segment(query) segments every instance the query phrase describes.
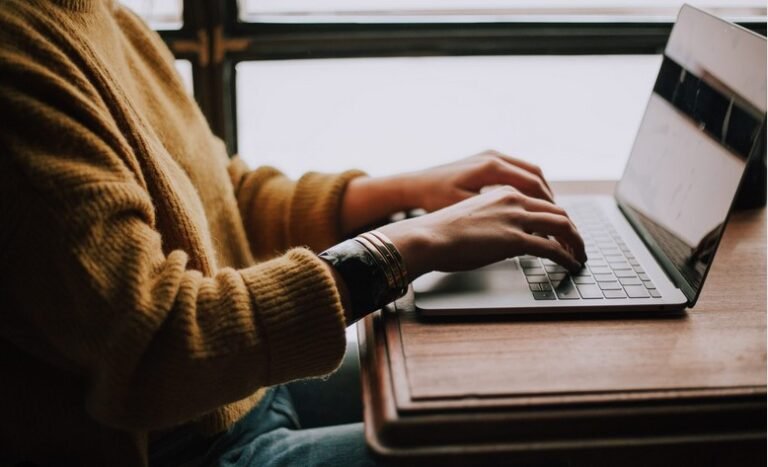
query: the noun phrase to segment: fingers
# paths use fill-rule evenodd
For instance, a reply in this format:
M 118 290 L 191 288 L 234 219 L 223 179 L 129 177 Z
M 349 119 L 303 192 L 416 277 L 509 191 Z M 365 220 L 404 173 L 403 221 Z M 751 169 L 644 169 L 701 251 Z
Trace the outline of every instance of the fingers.
M 561 265 L 572 272 L 576 272 L 582 268 L 582 264 L 578 261 L 556 241 L 551 239 L 545 238 L 530 234 L 522 234 L 523 247 L 524 253 L 535 256 L 549 259 Z
M 547 212 L 567 217 L 570 217 L 565 210 L 561 207 L 550 202 L 534 198 L 528 198 L 523 201 L 523 205 L 526 209 L 530 211 Z
M 539 166 L 524 160 L 515 158 L 504 154 L 494 150 L 490 150 L 483 153 L 499 158 L 507 163 L 525 170 L 539 178 L 550 192 L 552 194 L 552 190 L 544 176 L 543 172 Z
M 554 201 L 553 194 L 541 178 L 519 167 L 498 159 L 491 159 L 483 168 L 483 175 L 480 181 L 483 185 L 509 185 L 514 187 L 526 195 L 552 202 Z
M 523 228 L 528 234 L 536 233 L 554 237 L 567 249 L 574 259 L 583 263 L 587 260 L 584 243 L 576 228 L 568 218 L 562 215 L 549 212 L 529 212 L 525 217 Z
M 514 224 L 528 234 L 537 234 L 545 236 L 553 236 L 570 255 L 574 259 L 582 263 L 587 261 L 584 242 L 577 229 L 567 215 L 566 211 L 562 208 L 546 201 L 532 198 L 517 192 L 513 188 L 498 191 L 503 195 L 502 201 L 511 208 L 509 212 L 510 218 Z

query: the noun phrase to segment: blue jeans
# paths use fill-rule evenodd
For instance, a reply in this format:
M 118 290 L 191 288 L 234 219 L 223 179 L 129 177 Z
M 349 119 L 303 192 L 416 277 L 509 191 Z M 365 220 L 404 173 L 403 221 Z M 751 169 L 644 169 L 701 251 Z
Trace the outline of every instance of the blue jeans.
M 211 439 L 205 439 L 191 430 L 178 429 L 150 445 L 150 465 L 154 467 L 187 466 L 337 466 L 371 466 L 382 465 L 372 455 L 365 442 L 363 431 L 359 371 L 356 344 L 351 342 L 341 368 L 329 378 L 296 382 L 271 388 L 260 403 L 227 431 Z

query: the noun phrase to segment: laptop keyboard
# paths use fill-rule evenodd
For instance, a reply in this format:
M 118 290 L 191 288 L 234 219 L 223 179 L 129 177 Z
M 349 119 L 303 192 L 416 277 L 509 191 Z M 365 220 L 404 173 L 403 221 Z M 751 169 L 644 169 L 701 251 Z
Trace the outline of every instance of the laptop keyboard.
M 595 205 L 589 204 L 580 204 L 570 207 L 569 214 L 579 230 L 584 240 L 588 261 L 585 268 L 575 274 L 569 274 L 566 269 L 550 260 L 529 256 L 520 256 L 519 261 L 535 300 L 618 300 L 630 298 L 661 298 L 661 295 L 620 236 Z

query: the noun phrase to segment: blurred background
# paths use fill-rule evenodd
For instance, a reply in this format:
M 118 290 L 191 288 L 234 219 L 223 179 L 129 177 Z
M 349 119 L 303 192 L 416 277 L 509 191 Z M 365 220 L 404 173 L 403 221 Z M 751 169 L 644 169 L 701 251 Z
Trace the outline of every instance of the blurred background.
M 224 139 L 231 154 L 240 154 L 251 166 L 272 165 L 295 177 L 308 170 L 333 171 L 357 167 L 377 176 L 443 163 L 491 148 L 536 162 L 552 180 L 619 179 L 660 63 L 660 55 L 683 0 L 121 0 L 157 30 L 177 57 L 177 66 L 216 134 Z M 766 6 L 764 0 L 689 0 L 693 4 L 766 35 Z

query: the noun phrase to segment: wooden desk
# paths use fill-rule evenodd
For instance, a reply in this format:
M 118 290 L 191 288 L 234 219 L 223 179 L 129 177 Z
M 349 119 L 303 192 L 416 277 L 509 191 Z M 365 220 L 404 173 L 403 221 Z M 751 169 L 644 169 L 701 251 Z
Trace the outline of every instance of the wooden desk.
M 367 443 L 386 458 L 404 461 L 464 464 L 477 461 L 531 462 L 568 461 L 573 465 L 766 465 L 766 222 L 764 209 L 737 213 L 732 217 L 697 306 L 680 318 L 554 319 L 486 318 L 480 319 L 422 320 L 414 313 L 411 296 L 367 318 L 359 328 Z M 571 183 L 555 184 L 556 193 L 612 192 L 613 182 Z

